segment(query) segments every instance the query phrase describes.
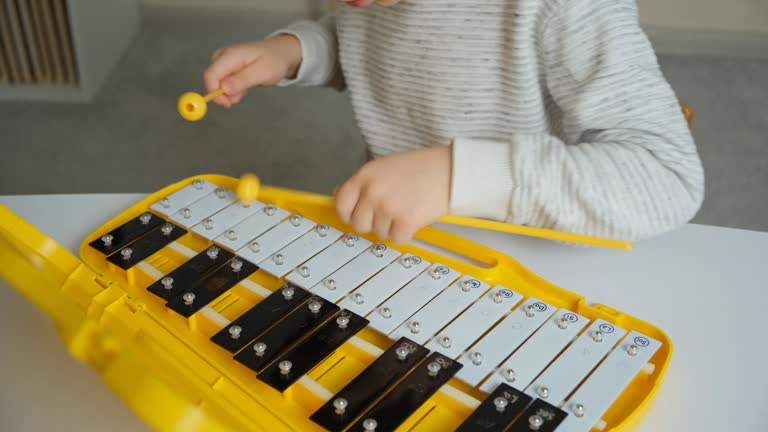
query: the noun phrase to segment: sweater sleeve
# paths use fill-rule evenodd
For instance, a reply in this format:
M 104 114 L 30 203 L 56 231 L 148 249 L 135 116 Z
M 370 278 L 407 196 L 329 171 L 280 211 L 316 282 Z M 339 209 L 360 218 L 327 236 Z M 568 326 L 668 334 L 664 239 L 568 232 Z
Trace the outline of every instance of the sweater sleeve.
M 454 139 L 451 203 L 452 213 L 495 219 L 570 232 L 635 241 L 661 234 L 689 221 L 699 209 L 703 198 L 704 180 L 701 163 L 677 99 L 661 72 L 651 45 L 640 27 L 634 0 L 564 0 L 545 26 L 539 39 L 544 92 L 550 113 L 556 112 L 550 129 L 556 134 L 514 134 L 503 142 L 463 138 Z
M 299 40 L 302 48 L 302 62 L 295 78 L 281 81 L 278 86 L 329 86 L 341 90 L 345 87 L 338 59 L 338 45 L 334 15 L 327 15 L 317 21 L 299 21 L 271 34 L 270 37 L 281 34 L 291 34 Z

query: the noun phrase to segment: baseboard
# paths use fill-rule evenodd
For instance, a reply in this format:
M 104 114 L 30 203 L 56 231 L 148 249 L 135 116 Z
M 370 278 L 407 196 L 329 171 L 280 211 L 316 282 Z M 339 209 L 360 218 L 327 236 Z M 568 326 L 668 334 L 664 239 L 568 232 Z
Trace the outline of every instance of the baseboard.
M 760 58 L 768 58 L 768 33 L 747 33 L 701 30 L 682 30 L 650 26 L 643 26 L 657 53 L 664 55 L 741 57 Z

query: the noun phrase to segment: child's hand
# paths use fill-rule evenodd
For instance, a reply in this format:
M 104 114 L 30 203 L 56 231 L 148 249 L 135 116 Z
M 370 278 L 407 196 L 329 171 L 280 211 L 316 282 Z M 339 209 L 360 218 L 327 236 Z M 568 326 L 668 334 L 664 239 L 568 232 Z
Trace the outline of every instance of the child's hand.
M 216 104 L 228 108 L 239 102 L 243 98 L 250 87 L 257 86 L 268 86 L 273 85 L 284 79 L 294 77 L 302 61 L 302 49 L 299 40 L 290 35 L 279 35 L 266 40 L 223 48 L 215 51 L 212 57 L 212 63 L 205 72 L 204 79 L 207 91 L 211 92 L 220 88 L 224 89 L 224 94 L 213 100 Z
M 345 223 L 351 223 L 357 232 L 364 233 L 374 231 L 381 239 L 389 239 L 396 244 L 402 244 L 408 242 L 417 230 L 434 222 L 448 212 L 450 195 L 450 183 L 452 154 L 450 146 L 446 146 L 395 154 L 372 161 L 360 168 L 357 173 L 338 189 L 335 195 L 338 214 Z

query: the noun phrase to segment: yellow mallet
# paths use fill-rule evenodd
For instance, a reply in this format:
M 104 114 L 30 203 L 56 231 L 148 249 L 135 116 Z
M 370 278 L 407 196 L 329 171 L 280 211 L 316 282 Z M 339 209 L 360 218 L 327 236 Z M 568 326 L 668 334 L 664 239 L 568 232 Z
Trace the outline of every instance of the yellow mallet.
M 180 115 L 185 119 L 193 122 L 198 121 L 206 115 L 207 111 L 207 103 L 210 101 L 223 94 L 223 90 L 219 89 L 204 96 L 193 92 L 188 92 L 184 94 L 179 98 L 177 107 Z
M 464 226 L 520 235 L 547 239 L 556 241 L 623 250 L 631 250 L 631 244 L 625 241 L 595 237 L 534 227 L 516 225 L 508 223 L 450 215 L 445 215 L 436 222 L 454 225 Z M 253 202 L 258 198 L 260 186 L 259 178 L 251 174 L 245 174 L 241 178 L 236 191 L 239 200 L 247 205 Z M 332 207 L 334 203 L 333 198 L 327 197 L 327 205 Z
M 251 174 L 244 174 L 241 178 L 236 191 L 239 200 L 245 204 L 249 204 L 255 201 L 258 197 L 260 182 L 258 178 Z

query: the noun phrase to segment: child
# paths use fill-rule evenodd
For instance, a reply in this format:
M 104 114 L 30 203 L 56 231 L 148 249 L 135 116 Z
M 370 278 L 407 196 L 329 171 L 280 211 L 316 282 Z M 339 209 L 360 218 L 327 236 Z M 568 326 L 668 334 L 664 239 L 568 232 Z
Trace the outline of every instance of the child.
M 668 231 L 690 220 L 702 204 L 704 185 L 702 166 L 676 97 L 660 71 L 653 49 L 639 26 L 635 0 L 495 0 L 473 1 L 425 0 L 340 0 L 337 17 L 295 24 L 262 41 L 217 50 L 204 77 L 208 92 L 222 87 L 225 94 L 214 101 L 227 108 L 240 102 L 250 87 L 273 85 L 333 86 L 348 89 L 359 126 L 374 158 L 335 192 L 338 215 L 361 233 L 371 232 L 398 244 L 408 241 L 417 230 L 447 213 L 487 218 L 597 236 L 630 240 L 643 239 Z

